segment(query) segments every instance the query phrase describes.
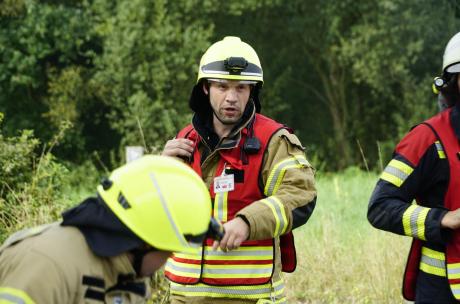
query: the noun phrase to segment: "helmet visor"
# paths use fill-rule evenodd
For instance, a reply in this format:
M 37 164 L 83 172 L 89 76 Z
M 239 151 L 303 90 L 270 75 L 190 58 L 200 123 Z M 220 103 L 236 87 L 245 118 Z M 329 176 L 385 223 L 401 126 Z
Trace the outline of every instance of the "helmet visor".
M 455 64 L 448 66 L 445 71 L 448 73 L 460 73 L 460 63 L 455 63 Z
M 206 79 L 210 82 L 223 83 L 227 83 L 231 81 L 236 82 L 240 84 L 256 84 L 257 82 L 258 81 L 246 80 L 233 80 L 223 79 L 211 78 Z

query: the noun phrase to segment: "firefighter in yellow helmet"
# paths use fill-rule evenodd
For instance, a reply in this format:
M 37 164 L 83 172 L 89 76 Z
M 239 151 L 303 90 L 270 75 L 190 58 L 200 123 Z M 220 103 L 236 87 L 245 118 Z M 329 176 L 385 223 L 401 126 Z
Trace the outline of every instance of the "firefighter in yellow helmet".
M 407 260 L 402 290 L 404 299 L 417 303 L 446 304 L 460 302 L 459 280 L 460 276 L 460 166 L 459 156 L 460 144 L 460 33 L 456 33 L 448 42 L 444 53 L 441 77 L 435 78 L 434 89 L 441 97 L 441 112 L 414 127 L 404 137 L 395 148 L 392 159 L 382 173 L 369 202 L 368 218 L 373 227 L 412 238 L 412 244 Z
M 258 55 L 252 47 L 237 37 L 226 37 L 209 47 L 202 57 L 199 67 L 197 83 L 193 88 L 189 104 L 194 113 L 192 123 L 180 131 L 175 138 L 167 142 L 162 155 L 180 157 L 202 176 L 211 194 L 213 201 L 213 214 L 219 221 L 224 222 L 225 236 L 219 243 L 207 238 L 203 244 L 200 254 L 174 254 L 165 267 L 165 274 L 171 282 L 172 303 L 274 303 L 286 303 L 284 284 L 281 271 L 292 272 L 296 265 L 294 242 L 291 230 L 306 223 L 314 208 L 316 196 L 313 170 L 306 158 L 303 146 L 289 128 L 261 114 L 260 92 L 263 84 L 263 71 Z
M 77 206 L 63 213 L 63 221 L 20 231 L 9 237 L 0 248 L 0 303 L 50 304 L 77 303 L 144 303 L 149 295 L 148 288 L 144 278 L 152 275 L 174 251 L 193 253 L 209 231 L 211 216 L 210 198 L 206 188 L 197 174 L 187 166 L 172 158 L 157 156 L 146 156 L 114 170 L 109 179 L 105 179 L 97 189 L 98 196 L 87 199 Z

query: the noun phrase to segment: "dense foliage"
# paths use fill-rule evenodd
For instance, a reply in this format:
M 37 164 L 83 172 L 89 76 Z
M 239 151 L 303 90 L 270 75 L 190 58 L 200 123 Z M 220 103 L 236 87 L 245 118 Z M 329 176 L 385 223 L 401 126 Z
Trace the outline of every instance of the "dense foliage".
M 132 0 L 71 0 L 67 1 L 7 0 L 0 3 L 0 111 L 6 114 L 2 132 L 9 136 L 19 136 L 22 129 L 31 129 L 41 142 L 50 141 L 64 121 L 72 125 L 53 153 L 60 159 L 80 164 L 88 160 L 112 167 L 123 161 L 123 146 L 128 145 L 141 145 L 151 152 L 161 148 L 191 116 L 187 103 L 200 57 L 208 45 L 226 35 L 237 35 L 252 44 L 261 58 L 265 76 L 263 112 L 293 127 L 307 147 L 311 158 L 327 170 L 334 170 L 361 163 L 364 155 L 369 166 L 375 166 L 381 158 L 388 158 L 394 144 L 413 124 L 436 111 L 435 98 L 430 91 L 431 79 L 439 74 L 443 49 L 450 36 L 459 29 L 459 6 L 454 0 L 424 0 L 413 2 L 399 0 L 321 1 L 303 0 L 281 1 L 277 0 L 225 2 L 214 0 Z

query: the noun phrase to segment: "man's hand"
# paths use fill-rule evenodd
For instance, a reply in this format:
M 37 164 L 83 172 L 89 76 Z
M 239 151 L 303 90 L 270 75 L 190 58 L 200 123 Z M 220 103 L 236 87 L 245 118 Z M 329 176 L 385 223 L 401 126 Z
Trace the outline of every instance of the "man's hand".
M 249 227 L 243 219 L 239 217 L 235 217 L 235 218 L 228 222 L 224 224 L 225 235 L 221 241 L 214 241 L 213 246 L 213 250 L 215 250 L 219 247 L 225 252 L 229 250 L 237 249 L 243 241 L 247 240 L 249 236 Z
M 176 138 L 168 141 L 167 142 L 161 154 L 162 156 L 183 157 L 190 158 L 193 152 L 193 141 L 183 138 Z
M 457 210 L 447 212 L 441 221 L 441 226 L 445 228 L 456 229 L 460 228 L 460 207 L 459 209 L 455 209 Z

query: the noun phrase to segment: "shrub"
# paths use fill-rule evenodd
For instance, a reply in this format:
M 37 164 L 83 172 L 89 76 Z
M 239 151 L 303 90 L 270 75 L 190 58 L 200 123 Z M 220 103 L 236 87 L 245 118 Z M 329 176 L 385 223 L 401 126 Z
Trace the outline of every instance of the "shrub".
M 4 137 L 0 128 L 0 243 L 11 233 L 26 226 L 32 226 L 57 219 L 62 209 L 69 205 L 70 201 L 63 194 L 62 189 L 70 175 L 67 168 L 58 162 L 51 152 L 52 147 L 56 145 L 70 125 L 64 123 L 51 143 L 43 145 L 35 137 L 32 130 L 22 130 L 18 136 L 10 137 Z M 3 120 L 3 114 L 0 113 L 0 127 Z

